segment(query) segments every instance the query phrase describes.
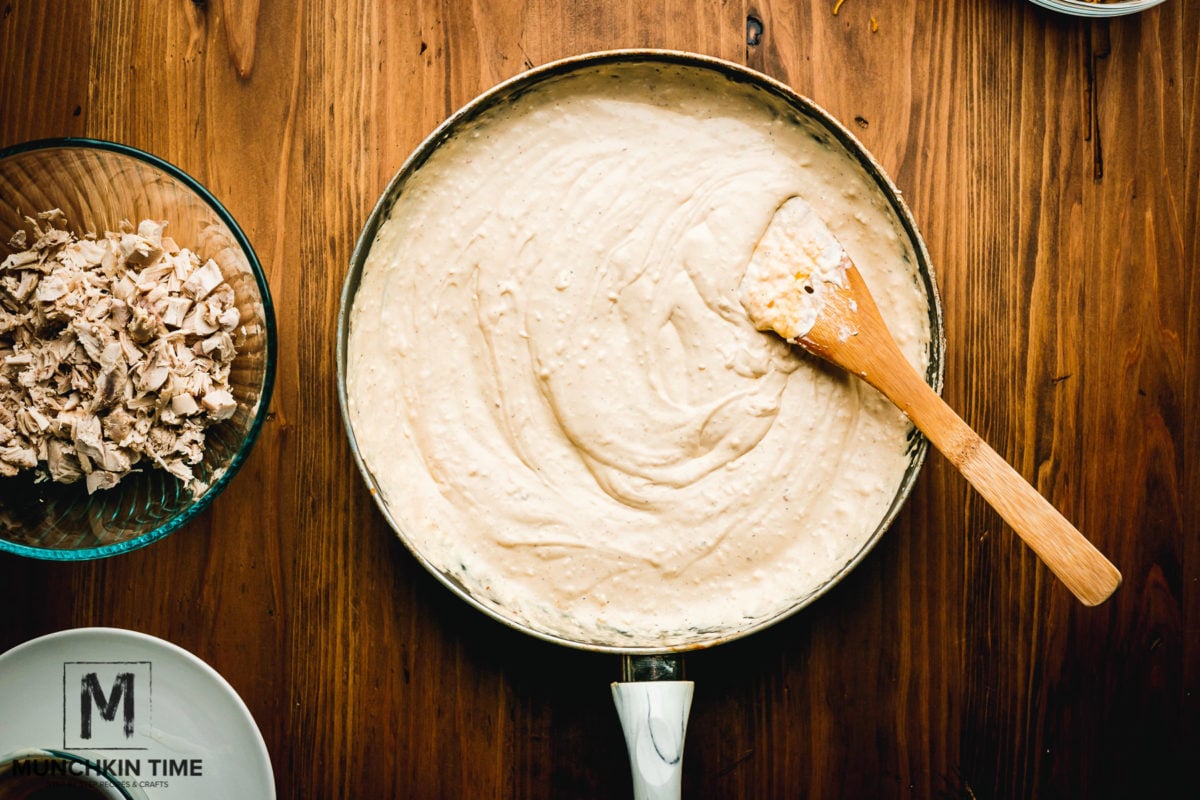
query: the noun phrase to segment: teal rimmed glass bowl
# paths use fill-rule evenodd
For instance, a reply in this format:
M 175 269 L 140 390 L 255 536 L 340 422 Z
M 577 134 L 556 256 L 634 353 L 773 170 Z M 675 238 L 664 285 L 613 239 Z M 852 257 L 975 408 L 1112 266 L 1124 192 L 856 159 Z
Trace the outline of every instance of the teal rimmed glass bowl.
M 193 471 L 206 488 L 194 493 L 171 474 L 142 462 L 114 488 L 88 494 L 83 482 L 64 484 L 35 480 L 30 473 L 0 478 L 0 550 L 39 559 L 84 560 L 106 557 L 143 547 L 179 529 L 207 508 L 232 479 L 254 444 L 267 412 L 274 381 L 276 334 L 273 308 L 265 276 L 250 243 L 229 212 L 200 183 L 175 166 L 135 148 L 102 140 L 67 138 L 27 142 L 0 150 L 0 261 L 13 251 L 8 242 L 16 230 L 26 227 L 24 218 L 55 207 L 62 210 L 70 227 L 79 235 L 117 230 L 121 220 L 167 219 L 166 233 L 204 259 L 214 259 L 234 292 L 239 315 L 237 355 L 228 380 L 238 406 L 232 417 L 207 429 L 203 460 Z M 0 289 L 0 303 L 10 301 Z

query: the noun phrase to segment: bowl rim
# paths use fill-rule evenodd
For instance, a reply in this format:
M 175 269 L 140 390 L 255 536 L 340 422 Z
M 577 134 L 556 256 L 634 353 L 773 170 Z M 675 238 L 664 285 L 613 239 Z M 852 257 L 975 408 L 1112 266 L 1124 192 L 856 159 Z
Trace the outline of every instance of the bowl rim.
M 1100 2 L 1085 2 L 1085 0 L 1030 0 L 1034 5 L 1071 16 L 1086 18 L 1106 18 L 1127 15 L 1149 9 L 1162 4 L 1166 0 L 1104 0 Z
M 145 547 L 182 527 L 206 510 L 232 480 L 248 456 L 267 417 L 274 386 L 277 355 L 277 333 L 273 303 L 267 280 L 260 261 L 248 238 L 231 213 L 203 184 L 179 167 L 157 156 L 133 146 L 113 141 L 87 137 L 51 137 L 20 142 L 0 149 L 0 160 L 39 150 L 76 149 L 107 151 L 142 162 L 171 176 L 193 191 L 229 229 L 245 255 L 259 292 L 263 310 L 266 354 L 262 389 L 253 421 L 242 444 L 220 477 L 186 507 L 150 531 L 130 539 L 105 545 L 74 549 L 45 548 L 17 543 L 0 537 L 0 551 L 50 561 L 84 561 L 105 558 Z

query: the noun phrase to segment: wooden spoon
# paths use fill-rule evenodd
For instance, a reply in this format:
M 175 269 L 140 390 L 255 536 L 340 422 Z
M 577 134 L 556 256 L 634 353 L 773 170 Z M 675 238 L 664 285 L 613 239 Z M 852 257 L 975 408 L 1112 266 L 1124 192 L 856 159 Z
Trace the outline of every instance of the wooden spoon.
M 795 197 L 781 205 L 758 246 L 740 288 L 741 299 L 757 328 L 773 330 L 816 355 L 862 378 L 898 406 L 1058 577 L 1085 605 L 1094 606 L 1106 601 L 1122 582 L 1120 572 L 1068 521 L 1014 469 L 976 434 L 930 387 L 904 357 L 886 325 L 857 268 L 834 235 L 803 201 Z

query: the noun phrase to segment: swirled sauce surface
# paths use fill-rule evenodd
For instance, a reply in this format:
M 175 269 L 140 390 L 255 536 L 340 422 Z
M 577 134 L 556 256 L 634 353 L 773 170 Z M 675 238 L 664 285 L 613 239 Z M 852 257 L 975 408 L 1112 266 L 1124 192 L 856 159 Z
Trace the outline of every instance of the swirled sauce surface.
M 750 323 L 736 293 L 747 263 L 776 208 L 790 196 L 802 196 L 822 215 L 867 280 L 907 358 L 924 370 L 929 339 L 927 299 L 918 280 L 911 246 L 878 188 L 815 124 L 796 118 L 777 100 L 699 69 L 657 65 L 623 65 L 587 70 L 545 82 L 465 125 L 410 176 L 371 248 L 351 310 L 346 379 L 347 412 L 363 459 L 389 512 L 419 556 L 500 616 L 561 639 L 597 646 L 678 647 L 745 630 L 779 615 L 821 588 L 871 541 L 909 466 L 910 426 L 900 413 L 864 384 L 821 364 Z

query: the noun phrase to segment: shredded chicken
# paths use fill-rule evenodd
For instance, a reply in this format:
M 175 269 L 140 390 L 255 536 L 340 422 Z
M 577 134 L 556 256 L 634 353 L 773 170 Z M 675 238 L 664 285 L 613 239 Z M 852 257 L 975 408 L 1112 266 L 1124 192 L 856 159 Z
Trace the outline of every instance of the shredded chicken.
M 131 472 L 147 465 L 164 469 L 196 490 L 204 487 L 192 470 L 203 458 L 205 428 L 233 416 L 237 406 L 228 381 L 240 319 L 233 292 L 214 261 L 201 262 L 198 256 L 164 235 L 165 221 L 122 222 L 119 231 L 79 238 L 65 229 L 63 214 L 57 209 L 26 219 L 33 243 L 22 229 L 8 243 L 12 253 L 0 263 L 0 476 L 11 477 L 32 469 L 38 479 L 69 483 L 84 480 L 89 492 L 112 487 Z

